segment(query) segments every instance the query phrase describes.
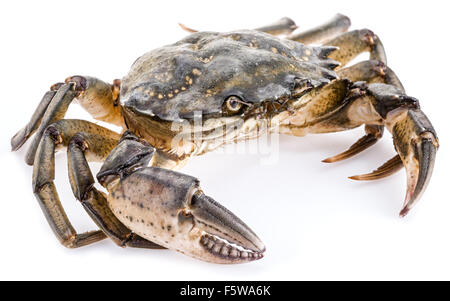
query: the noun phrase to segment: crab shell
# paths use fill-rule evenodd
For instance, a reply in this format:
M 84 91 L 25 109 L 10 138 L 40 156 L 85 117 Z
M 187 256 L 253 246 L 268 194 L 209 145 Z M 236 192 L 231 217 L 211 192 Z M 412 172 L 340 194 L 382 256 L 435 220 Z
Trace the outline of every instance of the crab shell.
M 210 114 L 221 114 L 224 100 L 230 96 L 237 96 L 247 103 L 254 104 L 291 98 L 298 85 L 307 85 L 313 88 L 324 85 L 337 77 L 333 69 L 340 64 L 326 57 L 337 48 L 333 47 L 318 47 L 308 46 L 289 40 L 283 40 L 262 32 L 244 30 L 226 33 L 206 32 L 195 33 L 176 43 L 150 51 L 136 60 L 127 76 L 123 79 L 120 98 L 125 110 L 125 116 L 131 112 L 158 118 L 165 121 L 176 121 L 193 118 L 195 112 L 201 112 L 202 116 Z

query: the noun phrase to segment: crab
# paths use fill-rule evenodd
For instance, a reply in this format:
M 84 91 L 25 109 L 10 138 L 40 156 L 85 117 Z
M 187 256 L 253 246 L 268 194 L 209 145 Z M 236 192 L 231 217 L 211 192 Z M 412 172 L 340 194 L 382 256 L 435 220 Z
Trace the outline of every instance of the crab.
M 203 154 L 229 143 L 255 138 L 264 133 L 276 133 L 299 136 L 348 130 L 364 125 L 366 134 L 346 151 L 323 161 L 329 163 L 346 159 L 368 148 L 381 138 L 385 127 L 392 134 L 396 156 L 371 173 L 350 177 L 355 180 L 372 180 L 384 178 L 405 166 L 407 177 L 407 193 L 400 215 L 404 216 L 418 201 L 430 180 L 438 146 L 438 138 L 432 125 L 420 108 L 418 100 L 406 95 L 401 82 L 387 64 L 383 46 L 378 36 L 368 29 L 348 31 L 351 20 L 340 13 L 329 21 L 307 31 L 298 32 L 292 19 L 284 18 L 272 24 L 252 30 L 241 30 L 224 33 L 200 32 L 181 26 L 192 34 L 177 42 L 151 51 L 136 59 L 126 77 L 111 84 L 90 76 L 72 76 L 52 86 L 44 95 L 29 123 L 11 139 L 12 150 L 17 150 L 34 134 L 25 162 L 33 167 L 32 188 L 50 226 L 61 243 L 70 248 L 85 246 L 109 237 L 118 245 L 151 249 L 168 248 L 198 259 L 215 263 L 244 263 L 262 258 L 266 248 L 255 233 L 238 217 L 203 192 L 197 178 L 176 171 L 191 157 Z M 54 184 L 55 150 L 67 147 L 69 178 L 74 195 L 100 229 L 78 234 L 65 214 Z M 120 134 L 97 124 L 83 120 L 63 119 L 68 107 L 75 99 L 94 119 L 122 127 Z M 88 161 L 104 162 L 96 177 L 102 188 L 97 188 Z M 348 66 L 349 62 L 363 52 L 369 52 L 371 59 Z

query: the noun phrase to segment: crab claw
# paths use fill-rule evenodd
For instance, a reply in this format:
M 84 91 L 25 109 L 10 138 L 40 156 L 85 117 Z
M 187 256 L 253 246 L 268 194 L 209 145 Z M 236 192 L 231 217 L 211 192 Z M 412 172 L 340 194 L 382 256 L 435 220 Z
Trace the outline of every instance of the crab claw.
M 193 177 L 166 169 L 156 167 L 138 168 L 148 162 L 150 152 L 150 146 L 143 144 L 135 137 L 128 135 L 122 139 L 118 146 L 112 152 L 97 176 L 99 180 L 109 191 L 108 204 L 115 216 L 126 226 L 135 233 L 144 238 L 165 247 L 195 258 L 214 263 L 242 263 L 262 258 L 265 246 L 253 231 L 243 222 L 231 212 L 208 196 L 203 193 L 199 187 L 199 181 Z M 132 153 L 135 158 L 124 160 L 122 155 Z
M 393 135 L 395 147 L 406 169 L 407 179 L 407 188 L 406 195 L 403 207 L 399 216 L 405 216 L 421 197 L 432 175 L 436 153 L 439 145 L 436 133 L 430 122 L 423 112 L 419 109 L 399 109 L 391 112 L 387 115 L 388 127 Z
M 193 196 L 190 202 L 187 214 L 191 214 L 196 230 L 203 233 L 199 242 L 203 249 L 200 253 L 204 253 L 200 259 L 205 259 L 210 258 L 213 262 L 228 263 L 236 263 L 254 260 L 262 258 L 266 247 L 253 231 L 243 222 L 231 212 L 208 196 L 198 190 Z

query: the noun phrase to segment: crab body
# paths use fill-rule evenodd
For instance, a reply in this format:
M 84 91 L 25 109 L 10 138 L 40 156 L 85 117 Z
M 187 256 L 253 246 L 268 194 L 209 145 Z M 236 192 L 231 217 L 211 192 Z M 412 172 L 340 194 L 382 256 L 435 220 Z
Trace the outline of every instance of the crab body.
M 109 237 L 118 245 L 145 248 L 169 248 L 202 260 L 219 263 L 239 263 L 262 258 L 265 247 L 255 233 L 241 220 L 202 191 L 198 179 L 172 170 L 182 166 L 189 157 L 203 154 L 228 143 L 254 138 L 265 132 L 302 136 L 311 133 L 324 133 L 342 131 L 365 125 L 366 134 L 346 151 L 323 161 L 329 163 L 346 159 L 364 150 L 381 138 L 385 126 L 392 134 L 397 155 L 372 173 L 351 177 L 356 180 L 370 180 L 383 178 L 405 166 L 407 173 L 407 194 L 401 215 L 405 215 L 419 199 L 430 179 L 438 144 L 436 133 L 415 98 L 406 95 L 403 86 L 393 71 L 386 66 L 386 56 L 379 38 L 369 30 L 346 31 L 351 24 L 346 16 L 338 15 L 329 22 L 305 32 L 291 33 L 297 27 L 288 17 L 262 28 L 224 33 L 208 32 L 195 32 L 181 41 L 148 52 L 134 62 L 128 75 L 110 85 L 94 77 L 74 76 L 53 86 L 45 95 L 27 126 L 12 137 L 11 146 L 15 151 L 36 131 L 35 137 L 26 158 L 27 164 L 34 165 L 33 190 L 54 232 L 64 246 L 79 247 Z M 75 195 L 101 230 L 78 234 L 66 216 L 53 182 L 55 149 L 62 145 L 67 147 L 70 184 Z M 87 121 L 62 119 L 73 98 L 96 119 L 121 126 L 125 130 L 121 135 Z M 95 182 L 87 160 L 104 162 L 96 178 L 108 191 L 107 196 L 92 186 Z M 348 67 L 344 66 L 361 52 L 370 52 L 370 59 Z M 280 33 L 287 34 L 287 38 L 276 37 Z
M 201 32 L 195 33 L 174 44 L 148 52 L 136 60 L 129 73 L 122 81 L 120 98 L 123 105 L 125 120 L 132 131 L 141 132 L 155 144 L 168 151 L 173 151 L 185 155 L 199 152 L 197 147 L 181 151 L 173 150 L 173 144 L 167 140 L 167 133 L 161 138 L 157 137 L 154 130 L 146 131 L 149 127 L 139 123 L 151 123 L 168 129 L 172 122 L 192 121 L 196 113 L 204 117 L 203 131 L 206 132 L 224 124 L 233 124 L 234 119 L 223 114 L 224 100 L 235 95 L 249 106 L 237 116 L 248 124 L 257 122 L 261 124 L 265 123 L 269 126 L 272 118 L 276 115 L 274 111 L 261 108 L 270 104 L 292 103 L 314 89 L 322 87 L 338 76 L 333 70 L 339 63 L 326 57 L 337 48 L 328 46 L 317 47 L 309 46 L 290 40 L 284 40 L 262 32 L 247 30 L 227 33 Z M 234 140 L 239 133 L 235 131 L 234 135 L 228 135 L 229 140 Z M 240 138 L 256 134 L 251 131 Z M 170 135 L 175 136 L 180 132 L 173 130 Z M 257 126 L 252 126 L 250 130 L 255 130 Z

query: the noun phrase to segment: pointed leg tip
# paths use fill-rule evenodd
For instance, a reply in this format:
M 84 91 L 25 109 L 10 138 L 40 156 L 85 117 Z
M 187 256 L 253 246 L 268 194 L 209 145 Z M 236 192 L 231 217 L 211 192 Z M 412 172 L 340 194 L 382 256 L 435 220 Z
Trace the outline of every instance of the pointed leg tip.
M 320 162 L 327 163 L 332 163 L 337 162 L 331 158 L 327 158 L 325 159 L 324 159 Z
M 356 175 L 354 176 L 347 177 L 352 180 L 359 181 L 363 180 L 360 176 Z
M 14 141 L 14 136 L 11 140 L 11 151 L 13 152 L 17 150 L 19 148 L 17 143 Z
M 354 156 L 354 155 L 358 154 L 369 147 L 376 143 L 378 139 L 376 135 L 369 133 L 361 138 L 355 143 L 347 150 L 341 153 L 331 157 L 322 160 L 322 162 L 327 163 L 332 163 L 339 162 Z
M 409 213 L 410 209 L 410 208 L 406 206 L 407 207 L 405 207 L 400 211 L 399 216 L 402 218 L 407 217 L 405 216 Z
M 26 132 L 25 134 L 25 129 L 23 129 L 19 131 L 11 138 L 10 142 L 11 144 L 11 151 L 15 151 L 19 149 L 25 142 L 27 139 Z
M 185 31 L 190 32 L 188 33 L 193 33 L 198 32 L 197 30 L 190 28 L 181 23 L 178 23 L 178 24 L 181 28 L 182 29 Z

